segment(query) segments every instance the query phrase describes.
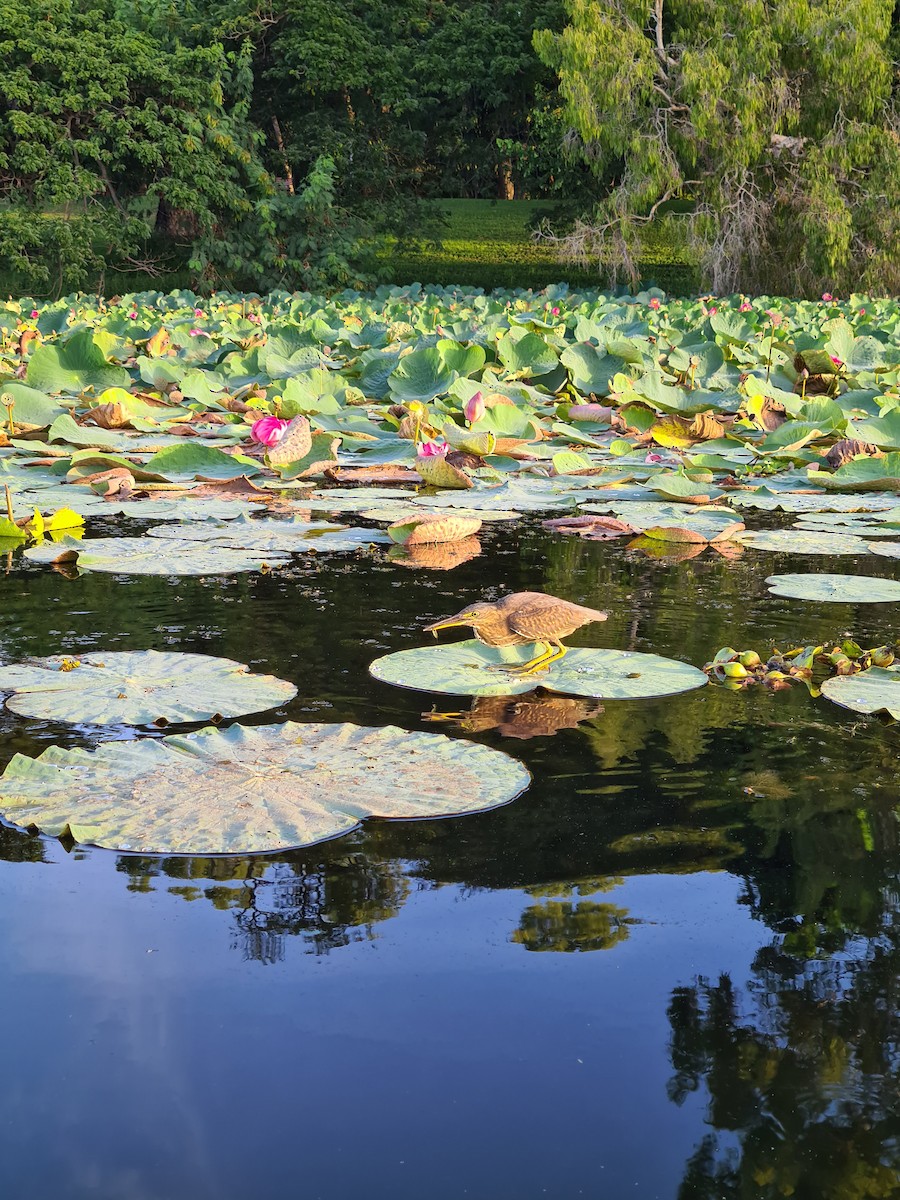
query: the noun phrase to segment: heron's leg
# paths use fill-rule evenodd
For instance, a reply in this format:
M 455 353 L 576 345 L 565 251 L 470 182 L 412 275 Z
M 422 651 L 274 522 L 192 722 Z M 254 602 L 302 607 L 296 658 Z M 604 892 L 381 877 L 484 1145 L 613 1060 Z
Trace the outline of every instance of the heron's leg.
M 509 668 L 510 672 L 521 675 L 531 674 L 546 669 L 553 662 L 560 660 L 567 652 L 567 648 L 559 642 L 547 642 L 543 643 L 545 647 L 543 651 L 526 663 Z
M 535 661 L 542 658 L 546 654 L 552 652 L 550 647 L 544 640 L 532 643 L 538 648 L 539 652 L 535 659 L 530 660 L 527 664 L 513 664 L 502 662 L 490 665 L 487 669 L 494 671 L 503 671 L 507 673 L 518 673 Z

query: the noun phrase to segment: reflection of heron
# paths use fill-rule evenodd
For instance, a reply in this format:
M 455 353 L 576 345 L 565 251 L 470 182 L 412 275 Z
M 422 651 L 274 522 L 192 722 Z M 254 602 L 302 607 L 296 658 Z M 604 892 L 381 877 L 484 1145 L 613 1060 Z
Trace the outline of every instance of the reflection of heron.
M 578 605 L 543 593 L 520 592 L 506 596 L 494 603 L 476 603 L 447 618 L 438 621 L 425 628 L 436 635 L 438 630 L 459 626 L 471 626 L 477 638 L 486 645 L 500 647 L 537 643 L 542 649 L 533 659 L 519 666 L 506 668 L 511 671 L 524 674 L 539 670 L 562 658 L 568 651 L 560 640 L 586 624 L 607 619 L 607 613 Z
M 541 736 L 550 736 L 560 730 L 575 728 L 578 724 L 603 712 L 603 705 L 598 700 L 535 692 L 524 695 L 514 696 L 483 696 L 474 698 L 471 709 L 467 712 L 422 714 L 426 721 L 456 721 L 465 731 L 476 732 L 495 729 L 504 736 L 523 739 Z

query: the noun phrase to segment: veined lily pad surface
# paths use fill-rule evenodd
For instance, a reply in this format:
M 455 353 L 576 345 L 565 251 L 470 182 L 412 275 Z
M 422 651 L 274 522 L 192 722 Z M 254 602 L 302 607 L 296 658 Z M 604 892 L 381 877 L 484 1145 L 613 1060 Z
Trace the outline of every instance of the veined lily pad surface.
M 475 639 L 459 643 L 410 649 L 382 657 L 370 665 L 370 673 L 377 679 L 406 688 L 448 694 L 483 696 L 526 693 L 540 687 L 554 692 L 605 699 L 634 699 L 672 695 L 703 686 L 708 681 L 703 672 L 685 663 L 655 655 L 608 649 L 571 649 L 564 658 L 546 670 L 523 676 L 504 669 L 528 662 L 537 650 L 531 646 L 496 648 L 486 646 Z
M 0 667 L 0 692 L 11 691 L 5 707 L 21 715 L 49 720 L 94 724 L 127 723 L 136 725 L 181 723 L 228 718 L 269 709 L 292 699 L 298 691 L 293 684 L 270 675 L 252 674 L 247 666 L 229 659 L 197 654 L 148 650 L 51 657 Z
M 265 565 L 279 565 L 288 561 L 288 554 L 274 551 L 264 552 L 227 545 L 175 539 L 171 537 L 147 538 L 110 537 L 85 540 L 64 539 L 59 543 L 35 546 L 25 551 L 25 557 L 41 563 L 56 563 L 77 560 L 78 567 L 83 570 L 119 574 L 156 575 L 219 575 L 260 570 Z
M 187 735 L 102 744 L 93 752 L 51 746 L 35 759 L 16 754 L 0 779 L 0 812 L 13 824 L 110 848 L 160 854 L 249 854 L 307 845 L 350 831 L 366 818 L 425 818 L 481 811 L 514 800 L 531 782 L 527 768 L 505 753 L 434 733 L 408 732 L 392 726 L 375 729 L 349 724 L 286 724 L 251 727 L 233 726 L 226 730 L 209 727 Z
M 798 573 L 769 576 L 766 580 L 772 595 L 818 602 L 850 603 L 854 604 L 900 602 L 900 581 L 867 576 L 818 573 Z
M 900 719 L 900 671 L 894 668 L 871 667 L 865 671 L 849 676 L 839 676 L 825 680 L 821 687 L 822 694 L 838 705 L 865 714 L 874 714 L 884 712 L 896 719 Z

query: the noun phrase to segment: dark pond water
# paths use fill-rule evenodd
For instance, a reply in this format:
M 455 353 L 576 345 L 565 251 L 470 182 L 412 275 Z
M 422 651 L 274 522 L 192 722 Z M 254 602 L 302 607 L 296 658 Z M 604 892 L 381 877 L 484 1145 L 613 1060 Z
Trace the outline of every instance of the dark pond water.
M 529 739 L 510 735 L 572 713 L 477 711 L 466 728 L 422 719 L 470 703 L 394 689 L 366 675 L 374 656 L 422 642 L 421 626 L 475 598 L 538 588 L 610 611 L 610 621 L 581 631 L 571 642 L 655 651 L 701 665 L 718 648 L 813 643 L 850 630 L 866 645 L 898 634 L 889 606 L 814 606 L 767 596 L 763 578 L 775 570 L 834 569 L 891 576 L 891 562 L 784 558 L 752 551 L 731 562 L 710 551 L 685 564 L 654 563 L 613 545 L 573 543 L 527 526 L 487 533 L 482 556 L 449 573 L 409 570 L 372 555 L 322 557 L 281 574 L 221 580 L 66 577 L 17 563 L 1 581 L 3 658 L 100 648 L 173 648 L 231 656 L 296 682 L 300 694 L 289 707 L 250 720 L 341 720 L 443 730 L 510 751 L 530 766 L 535 782 L 518 801 L 487 814 L 430 822 L 378 823 L 310 850 L 249 858 L 161 858 L 120 855 L 0 828 L 0 962 L 2 969 L 0 1176 L 5 1197 L 228 1200 L 280 1195 L 323 1200 L 482 1200 L 778 1197 L 845 1200 L 900 1196 L 897 727 L 851 714 L 805 692 L 701 690 L 669 700 L 611 703 L 576 727 Z M 0 714 L 0 759 L 47 744 L 89 745 L 124 732 L 52 725 Z

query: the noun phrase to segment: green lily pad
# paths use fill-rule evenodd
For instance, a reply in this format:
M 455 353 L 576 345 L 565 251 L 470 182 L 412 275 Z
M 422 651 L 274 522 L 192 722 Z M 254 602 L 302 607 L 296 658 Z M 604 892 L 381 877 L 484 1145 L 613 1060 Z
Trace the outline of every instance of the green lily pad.
M 288 554 L 280 552 L 263 553 L 256 550 L 170 538 L 120 537 L 96 538 L 82 541 L 64 537 L 60 542 L 32 547 L 24 552 L 25 557 L 40 563 L 76 563 L 81 570 L 118 574 L 163 575 L 211 575 L 253 571 L 287 562 Z
M 535 646 L 495 648 L 485 646 L 476 639 L 452 644 L 411 649 L 380 657 L 369 666 L 370 673 L 379 680 L 415 690 L 474 696 L 520 694 L 539 687 L 555 692 L 606 699 L 631 699 L 672 695 L 704 685 L 707 681 L 704 673 L 685 663 L 655 655 L 607 649 L 574 649 L 547 670 L 523 677 L 503 670 L 529 661 L 538 652 Z
M 109 362 L 90 328 L 75 332 L 65 343 L 47 343 L 36 348 L 29 358 L 25 379 L 29 386 L 51 394 L 66 392 L 79 393 L 90 387 L 96 392 L 118 386 L 127 388 L 132 381 L 126 368 Z
M 900 581 L 867 576 L 820 573 L 796 573 L 769 576 L 766 580 L 770 594 L 784 597 L 819 602 L 856 603 L 873 603 L 900 602 Z
M 0 691 L 13 691 L 5 706 L 20 715 L 50 720 L 96 724 L 126 723 L 135 725 L 180 723 L 230 718 L 271 708 L 293 699 L 298 689 L 292 684 L 269 675 L 253 675 L 247 666 L 229 659 L 197 654 L 148 650 L 51 657 L 0 667 Z
M 801 555 L 865 555 L 871 549 L 862 538 L 836 532 L 808 531 L 793 529 L 759 531 L 753 529 L 737 535 L 735 540 L 753 549 Z
M 871 667 L 865 671 L 849 676 L 837 676 L 825 680 L 821 686 L 821 693 L 839 706 L 861 713 L 870 714 L 885 712 L 895 719 L 900 719 L 900 672 L 894 668 Z
M 101 744 L 94 752 L 50 746 L 36 760 L 17 753 L 0 778 L 0 811 L 15 825 L 123 851 L 166 854 L 254 854 L 307 845 L 350 831 L 367 818 L 430 818 L 482 811 L 509 802 L 527 788 L 531 777 L 521 762 L 499 751 L 439 734 L 406 731 L 391 726 L 375 729 L 348 724 L 287 724 L 221 729 L 209 727 L 191 734 Z
M 875 512 L 888 510 L 897 506 L 897 496 L 890 494 L 871 494 L 859 495 L 832 493 L 787 493 L 773 494 L 767 491 L 759 492 L 735 490 L 729 492 L 728 499 L 733 506 L 758 508 L 764 510 L 778 510 L 801 513 L 826 512 Z
M 308 551 L 324 552 L 354 550 L 371 543 L 390 542 L 390 538 L 380 531 L 362 528 L 346 527 L 323 522 L 311 522 L 294 518 L 280 519 L 274 518 L 254 519 L 241 517 L 225 523 L 207 522 L 200 524 L 155 527 L 147 531 L 148 537 L 208 543 L 261 553 L 271 551 L 283 553 L 296 553 Z

